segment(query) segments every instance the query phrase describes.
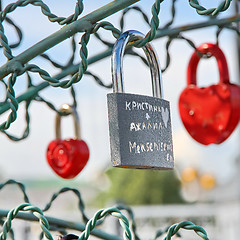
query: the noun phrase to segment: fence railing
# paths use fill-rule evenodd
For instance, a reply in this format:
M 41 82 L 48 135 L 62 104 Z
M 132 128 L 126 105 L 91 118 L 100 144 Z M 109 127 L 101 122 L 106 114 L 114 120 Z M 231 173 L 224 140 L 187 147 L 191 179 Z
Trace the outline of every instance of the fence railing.
M 163 0 L 155 0 L 151 9 L 151 20 L 147 17 L 146 13 L 139 7 L 134 4 L 140 0 L 130 0 L 114 1 L 82 17 L 83 7 L 83 1 L 78 0 L 73 14 L 66 18 L 58 16 L 52 13 L 47 5 L 42 0 L 19 0 L 3 7 L 1 1 L 0 24 L 0 43 L 2 47 L 2 57 L 7 60 L 0 68 L 0 83 L 4 89 L 4 99 L 0 104 L 0 115 L 9 110 L 8 116 L 0 124 L 0 131 L 13 141 L 19 141 L 28 137 L 30 130 L 30 118 L 29 107 L 33 101 L 44 102 L 54 111 L 58 111 L 54 105 L 39 95 L 39 92 L 48 87 L 70 88 L 73 99 L 73 104 L 77 106 L 76 95 L 73 85 L 80 81 L 84 74 L 91 75 L 99 85 L 111 89 L 111 84 L 107 85 L 95 74 L 87 70 L 89 65 L 111 55 L 112 42 L 103 39 L 99 33 L 100 29 L 111 32 L 114 40 L 119 37 L 124 28 L 125 17 L 130 10 L 137 11 L 148 25 L 149 30 L 145 38 L 134 43 L 134 47 L 140 47 L 156 38 L 167 37 L 166 47 L 166 65 L 162 68 L 163 73 L 169 67 L 171 60 L 169 49 L 172 42 L 177 39 L 181 39 L 187 42 L 192 48 L 196 49 L 194 42 L 181 34 L 186 31 L 213 26 L 217 26 L 216 37 L 216 42 L 220 41 L 219 36 L 223 29 L 229 29 L 239 34 L 239 29 L 235 23 L 240 21 L 240 15 L 236 14 L 227 18 L 219 18 L 220 13 L 228 9 L 232 0 L 224 0 L 215 8 L 207 9 L 196 0 L 189 0 L 189 6 L 195 8 L 197 14 L 209 16 L 209 19 L 197 24 L 177 27 L 172 27 L 175 19 L 176 7 L 176 0 L 171 0 L 171 20 L 164 25 L 160 27 L 159 14 L 161 10 Z M 32 205 L 22 183 L 10 180 L 0 185 L 0 190 L 10 185 L 16 185 L 23 194 L 23 203 L 10 210 L 0 209 L 0 223 L 2 227 L 0 239 L 4 240 L 9 236 L 14 240 L 14 232 L 12 228 L 12 222 L 17 218 L 29 221 L 38 222 L 42 230 L 41 238 L 53 239 L 51 231 L 58 231 L 62 236 L 74 230 L 80 231 L 79 239 L 88 239 L 91 234 L 102 239 L 121 239 L 121 237 L 104 232 L 95 227 L 101 225 L 108 215 L 117 218 L 122 226 L 124 239 L 142 239 L 138 236 L 133 212 L 129 207 L 121 206 L 100 210 L 91 218 L 85 214 L 85 207 L 78 189 L 64 188 L 55 194 L 43 210 L 36 206 Z M 13 14 L 16 9 L 28 6 L 41 7 L 42 13 L 49 21 L 60 25 L 60 30 L 41 40 L 15 57 L 11 51 L 20 46 L 23 40 L 21 27 L 14 23 L 9 14 Z M 71 191 L 78 197 L 80 211 L 82 215 L 82 223 L 71 222 L 60 219 L 45 216 L 53 201 L 61 194 Z M 184 221 L 160 230 L 151 239 L 156 239 L 165 234 L 164 239 L 169 240 L 178 233 L 180 229 L 192 230 L 203 239 L 207 240 L 208 236 L 204 229 L 188 221 Z M 72 54 L 65 64 L 56 62 L 44 52 L 69 38 L 71 38 Z M 25 119 L 26 125 L 22 136 L 17 137 L 7 131 L 17 118 L 19 104 L 25 101 Z M 88 44 L 93 36 L 108 48 L 101 53 L 91 57 L 88 56 Z M 60 71 L 55 76 L 51 76 L 46 70 L 39 67 L 34 61 L 37 56 L 43 58 Z M 21 75 L 26 77 L 27 88 L 23 94 L 16 96 L 15 85 Z M 122 10 L 119 29 L 109 22 L 102 20 Z M 17 41 L 12 43 L 5 33 L 5 22 L 16 30 Z M 75 35 L 81 32 L 79 59 L 78 64 L 75 63 L 77 41 Z M 34 85 L 32 79 L 37 75 L 43 80 L 39 85 Z M 126 54 L 139 55 L 133 48 L 127 48 Z M 122 210 L 127 210 L 130 219 L 122 214 Z M 145 64 L 145 59 L 139 56 Z M 65 80 L 68 75 L 69 79 Z
M 117 218 L 123 230 L 123 239 L 134 239 L 139 240 L 142 238 L 137 233 L 137 228 L 134 213 L 130 207 L 122 205 L 118 205 L 113 207 L 97 211 L 91 219 L 85 214 L 85 206 L 80 193 L 76 188 L 63 188 L 58 192 L 53 194 L 50 200 L 43 209 L 32 205 L 30 202 L 30 198 L 26 192 L 25 186 L 21 183 L 14 180 L 8 180 L 0 185 L 0 191 L 4 188 L 14 185 L 23 193 L 23 203 L 9 210 L 0 209 L 0 225 L 2 225 L 2 229 L 0 233 L 0 239 L 3 240 L 7 239 L 8 235 L 14 240 L 14 231 L 12 227 L 14 219 L 21 219 L 30 222 L 38 222 L 42 231 L 40 237 L 41 240 L 44 236 L 48 239 L 54 239 L 52 233 L 53 232 L 57 232 L 61 235 L 71 234 L 71 230 L 78 231 L 80 232 L 78 239 L 88 239 L 90 235 L 103 239 L 110 240 L 114 239 L 117 240 L 122 239 L 122 236 L 113 235 L 100 230 L 101 224 L 105 221 L 106 217 L 111 216 Z M 52 207 L 52 203 L 62 194 L 66 193 L 72 192 L 77 196 L 78 208 L 82 216 L 82 222 L 73 222 L 47 216 L 46 217 L 46 212 Z M 152 239 L 156 239 L 162 236 L 167 235 L 163 238 L 166 240 L 170 240 L 174 235 L 181 236 L 179 232 L 180 229 L 192 230 L 203 239 L 208 240 L 207 232 L 201 227 L 189 221 L 183 221 L 169 227 L 158 230 L 155 235 L 153 233 Z M 128 218 L 122 213 L 123 210 L 127 212 Z
M 155 38 L 168 37 L 166 45 L 166 66 L 162 68 L 163 73 L 169 66 L 171 61 L 171 56 L 169 52 L 169 48 L 172 42 L 176 39 L 181 39 L 186 41 L 191 47 L 196 48 L 193 42 L 182 35 L 183 32 L 195 29 L 208 27 L 213 25 L 218 27 L 216 34 L 217 43 L 219 36 L 223 29 L 230 29 L 234 31 L 239 35 L 239 31 L 235 23 L 240 21 L 240 16 L 237 14 L 227 18 L 219 18 L 218 14 L 228 9 L 232 0 L 226 0 L 222 2 L 215 8 L 207 9 L 199 4 L 198 0 L 189 0 L 189 6 L 196 9 L 197 14 L 209 16 L 209 20 L 196 24 L 177 27 L 172 27 L 175 20 L 176 6 L 177 0 L 171 0 L 171 19 L 165 25 L 160 27 L 159 15 L 163 0 L 155 0 L 151 9 L 151 19 L 149 20 L 147 14 L 139 7 L 134 4 L 140 0 L 132 0 L 114 1 L 92 12 L 85 16 L 81 17 L 84 5 L 81 0 L 77 1 L 74 13 L 66 18 L 57 16 L 51 12 L 49 8 L 43 1 L 39 0 L 29 1 L 20 0 L 3 7 L 1 5 L 0 26 L 0 43 L 3 49 L 3 54 L 8 61 L 0 67 L 0 83 L 2 83 L 5 89 L 5 99 L 0 104 L 0 115 L 9 110 L 8 116 L 0 125 L 0 130 L 12 140 L 19 141 L 28 137 L 30 130 L 30 122 L 29 105 L 34 101 L 45 102 L 52 110 L 57 111 L 53 104 L 39 96 L 39 92 L 50 86 L 54 87 L 71 88 L 74 104 L 77 104 L 73 85 L 80 81 L 84 74 L 90 75 L 95 79 L 97 84 L 107 88 L 111 88 L 111 84 L 106 86 L 96 74 L 87 71 L 87 67 L 91 64 L 111 55 L 112 43 L 103 39 L 99 34 L 100 29 L 112 32 L 113 39 L 118 37 L 123 30 L 125 22 L 125 17 L 130 10 L 138 11 L 143 19 L 149 26 L 149 30 L 144 39 L 138 41 L 134 43 L 134 47 L 140 47 Z M 40 7 L 43 14 L 48 18 L 50 22 L 57 23 L 61 26 L 64 26 L 57 31 L 16 56 L 13 56 L 12 49 L 17 48 L 23 40 L 21 27 L 14 23 L 8 15 L 13 13 L 18 8 L 26 7 L 28 5 L 32 5 L 36 7 Z M 72 50 L 72 55 L 66 64 L 58 63 L 53 60 L 45 51 L 68 39 L 71 38 Z M 26 102 L 25 111 L 25 116 L 26 126 L 22 136 L 18 137 L 6 131 L 17 118 L 18 109 L 21 102 Z M 93 36 L 103 43 L 109 49 L 89 58 L 87 45 Z M 52 76 L 44 69 L 33 63 L 29 64 L 30 59 L 31 60 L 38 56 L 42 57 L 60 71 L 58 75 Z M 26 76 L 27 88 L 23 94 L 16 96 L 15 91 L 15 84 L 21 75 Z M 4 22 L 9 24 L 15 29 L 17 36 L 17 43 L 10 43 L 5 31 Z M 102 20 L 114 14 L 123 9 L 120 21 L 120 29 L 116 28 L 112 23 Z M 77 41 L 74 37 L 77 33 L 82 33 L 80 41 L 80 50 L 79 59 L 81 60 L 78 64 L 74 64 Z M 37 75 L 44 81 L 37 85 L 33 85 L 32 78 Z M 132 47 L 125 53 L 133 55 L 139 55 Z M 68 76 L 69 80 L 61 80 Z M 145 59 L 141 58 L 146 64 Z

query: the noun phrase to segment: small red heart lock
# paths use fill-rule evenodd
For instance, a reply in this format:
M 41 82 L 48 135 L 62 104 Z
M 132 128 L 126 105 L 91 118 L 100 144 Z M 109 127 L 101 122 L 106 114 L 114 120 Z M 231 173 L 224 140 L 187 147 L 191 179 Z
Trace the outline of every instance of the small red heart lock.
M 71 179 L 77 176 L 83 169 L 87 163 L 89 158 L 89 149 L 87 145 L 84 141 L 80 139 L 79 132 L 79 122 L 77 113 L 76 109 L 66 104 L 64 104 L 59 112 L 65 115 L 71 114 L 74 116 L 75 130 L 75 139 L 70 138 L 63 140 L 61 138 L 61 133 L 60 128 L 61 118 L 60 114 L 57 115 L 56 122 L 56 139 L 50 142 L 48 146 L 46 155 L 48 163 L 56 174 L 65 179 Z
M 185 127 L 189 134 L 198 142 L 204 145 L 215 144 L 219 144 L 225 141 L 232 133 L 238 124 L 240 117 L 240 86 L 230 83 L 227 62 L 223 53 L 217 45 L 210 43 L 204 43 L 198 47 L 191 57 L 187 70 L 187 83 L 188 85 L 182 92 L 179 99 L 179 108 L 180 116 Z M 211 85 L 207 87 L 200 88 L 196 86 L 196 73 L 198 64 L 200 59 L 199 53 L 208 56 L 213 56 L 216 58 L 218 66 L 220 79 L 218 84 Z

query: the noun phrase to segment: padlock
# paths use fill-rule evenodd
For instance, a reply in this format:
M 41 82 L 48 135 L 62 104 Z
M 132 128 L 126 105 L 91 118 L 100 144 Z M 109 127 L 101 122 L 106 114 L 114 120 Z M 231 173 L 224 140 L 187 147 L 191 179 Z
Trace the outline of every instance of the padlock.
M 179 110 L 182 121 L 186 129 L 192 137 L 194 139 L 198 142 L 205 145 L 213 144 L 219 144 L 226 140 L 229 137 L 236 127 L 240 118 L 240 86 L 230 83 L 227 62 L 223 53 L 217 45 L 209 43 L 204 43 L 198 47 L 191 57 L 187 70 L 187 87 L 182 92 L 179 99 Z M 208 87 L 199 88 L 196 84 L 196 74 L 197 68 L 200 58 L 198 52 L 206 56 L 213 56 L 216 58 L 218 66 L 220 79 L 218 84 L 214 84 Z
M 48 146 L 47 152 L 46 154 L 47 160 L 49 164 L 55 173 L 61 177 L 66 179 L 70 179 L 76 177 L 80 173 L 87 163 L 89 158 L 89 149 L 87 145 L 84 141 L 80 139 L 79 118 L 76 109 L 67 104 L 64 104 L 59 111 L 65 115 L 71 114 L 73 117 L 75 129 L 75 139 L 70 138 L 63 140 L 61 138 L 61 118 L 60 114 L 57 114 L 56 121 L 56 139 L 50 142 Z
M 109 128 L 111 155 L 112 166 L 116 167 L 138 169 L 172 169 L 174 165 L 173 149 L 170 110 L 170 103 L 162 98 L 161 72 L 156 53 L 149 42 L 143 48 L 147 58 L 151 72 L 153 97 L 127 93 L 124 93 L 123 86 L 122 62 L 125 48 L 128 43 L 132 43 L 137 40 L 144 38 L 144 35 L 137 31 L 131 30 L 122 34 L 117 40 L 113 48 L 111 63 L 112 69 L 113 93 L 107 94 L 108 108 Z

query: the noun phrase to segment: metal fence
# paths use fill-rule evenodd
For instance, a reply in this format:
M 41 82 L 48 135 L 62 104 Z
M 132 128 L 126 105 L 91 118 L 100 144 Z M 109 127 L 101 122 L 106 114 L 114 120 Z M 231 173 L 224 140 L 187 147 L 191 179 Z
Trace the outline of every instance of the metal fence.
M 216 43 L 219 39 L 219 36 L 223 29 L 230 29 L 234 31 L 239 35 L 237 24 L 240 20 L 240 16 L 237 14 L 227 18 L 219 18 L 218 15 L 229 8 L 231 0 L 226 0 L 222 2 L 215 8 L 207 9 L 199 4 L 198 0 L 189 0 L 189 6 L 195 8 L 197 14 L 209 16 L 208 20 L 197 24 L 182 26 L 176 28 L 172 26 L 175 20 L 176 6 L 177 0 L 171 0 L 171 18 L 169 22 L 160 27 L 159 15 L 163 0 L 156 0 L 152 6 L 151 11 L 152 15 L 150 21 L 145 13 L 139 6 L 132 5 L 139 1 L 133 0 L 114 1 L 80 18 L 84 6 L 81 0 L 77 1 L 74 13 L 66 18 L 57 16 L 51 12 L 48 6 L 43 2 L 39 0 L 31 1 L 25 1 L 21 0 L 10 4 L 3 8 L 1 5 L 0 28 L 0 42 L 7 62 L 0 67 L 0 80 L 5 89 L 5 98 L 0 104 L 0 115 L 10 110 L 7 116 L 0 125 L 0 129 L 2 133 L 7 135 L 11 140 L 18 141 L 22 140 L 28 137 L 30 130 L 30 119 L 29 107 L 33 101 L 43 102 L 47 104 L 52 110 L 57 111 L 53 103 L 49 102 L 39 95 L 40 91 L 50 86 L 64 88 L 70 88 L 73 99 L 73 105 L 77 104 L 75 93 L 73 85 L 79 82 L 82 78 L 84 74 L 91 75 L 95 80 L 97 84 L 107 88 L 111 88 L 111 84 L 105 85 L 97 75 L 87 70 L 87 66 L 111 55 L 112 43 L 102 38 L 99 33 L 100 28 L 111 32 L 113 36 L 113 40 L 118 37 L 123 30 L 127 13 L 131 10 L 139 12 L 143 19 L 149 26 L 149 30 L 144 39 L 136 41 L 133 45 L 138 48 L 141 47 L 148 42 L 158 38 L 167 37 L 166 47 L 166 66 L 163 67 L 162 73 L 169 67 L 171 60 L 171 56 L 169 50 L 170 45 L 174 40 L 179 39 L 186 41 L 190 46 L 196 49 L 194 42 L 184 36 L 183 33 L 191 30 L 213 26 L 217 26 L 216 37 Z M 13 56 L 12 50 L 18 47 L 22 42 L 22 31 L 20 27 L 12 21 L 8 15 L 17 9 L 28 5 L 32 5 L 41 8 L 42 13 L 48 18 L 50 22 L 58 23 L 62 28 L 16 56 Z M 55 62 L 45 51 L 68 39 L 71 38 L 72 50 L 72 56 L 67 60 L 65 64 Z M 11 134 L 7 131 L 13 122 L 17 119 L 19 106 L 21 102 L 25 102 L 25 116 L 26 126 L 21 137 Z M 107 46 L 107 50 L 92 57 L 88 57 L 88 50 L 87 46 L 93 36 Z M 45 59 L 56 68 L 60 70 L 59 74 L 52 76 L 44 69 L 33 63 L 28 62 L 39 56 Z M 18 96 L 15 95 L 15 84 L 20 75 L 25 75 L 27 86 L 26 92 Z M 120 19 L 120 29 L 117 29 L 112 23 L 101 20 L 121 10 L 123 15 Z M 16 43 L 9 43 L 8 37 L 5 34 L 5 22 L 14 28 L 18 38 Z M 77 41 L 75 38 L 76 33 L 81 33 L 79 59 L 81 60 L 78 64 L 74 64 Z M 34 85 L 32 80 L 38 74 L 43 81 L 39 85 Z M 126 54 L 138 55 L 133 47 L 127 50 Z M 147 63 L 144 58 L 140 57 L 146 65 Z M 69 79 L 65 80 L 68 75 Z
M 171 21 L 160 27 L 159 15 L 163 0 L 156 0 L 153 4 L 151 10 L 151 19 L 149 19 L 143 10 L 134 4 L 140 0 L 130 0 L 114 1 L 82 17 L 81 15 L 84 6 L 82 1 L 78 0 L 73 14 L 66 18 L 58 16 L 52 13 L 47 5 L 42 0 L 19 0 L 3 7 L 1 1 L 0 24 L 0 43 L 2 47 L 2 55 L 7 61 L 0 68 L 0 83 L 4 89 L 4 99 L 0 104 L 0 114 L 8 113 L 7 117 L 0 124 L 0 131 L 14 141 L 19 141 L 28 137 L 30 130 L 30 118 L 29 107 L 33 101 L 44 102 L 54 111 L 59 112 L 53 104 L 39 95 L 42 90 L 49 87 L 69 88 L 73 99 L 73 105 L 77 106 L 76 95 L 73 85 L 80 81 L 84 74 L 92 76 L 96 83 L 106 88 L 111 88 L 111 84 L 107 85 L 94 73 L 87 71 L 88 66 L 111 55 L 114 40 L 119 37 L 123 30 L 127 13 L 132 10 L 137 11 L 143 19 L 149 26 L 149 30 L 144 39 L 135 42 L 133 47 L 127 49 L 127 54 L 139 56 L 146 65 L 145 59 L 138 55 L 134 48 L 138 48 L 155 39 L 164 37 L 168 39 L 165 46 L 166 52 L 166 63 L 161 72 L 166 71 L 171 63 L 171 56 L 169 49 L 172 42 L 177 39 L 185 41 L 194 49 L 196 49 L 194 42 L 184 36 L 184 32 L 216 25 L 216 42 L 218 43 L 220 35 L 223 29 L 229 29 L 239 34 L 238 24 L 240 17 L 239 13 L 227 18 L 219 18 L 221 12 L 228 10 L 232 0 L 224 0 L 215 8 L 207 9 L 196 0 L 189 0 L 189 7 L 196 8 L 196 14 L 209 16 L 207 20 L 196 24 L 178 27 L 172 27 L 175 19 L 177 0 L 171 0 Z M 65 235 L 73 230 L 82 232 L 78 239 L 88 239 L 90 235 L 104 239 L 121 239 L 120 236 L 109 234 L 97 228 L 103 223 L 107 216 L 111 216 L 117 218 L 123 229 L 123 239 L 141 239 L 137 232 L 133 212 L 129 207 L 121 206 L 100 210 L 90 219 L 85 213 L 85 208 L 80 193 L 77 189 L 65 188 L 53 195 L 49 203 L 42 209 L 32 205 L 22 183 L 10 180 L 0 185 L 1 189 L 13 184 L 17 186 L 23 194 L 23 203 L 11 210 L 0 210 L 0 223 L 2 227 L 0 239 L 5 239 L 9 236 L 14 240 L 14 232 L 12 228 L 12 222 L 16 219 L 38 222 L 42 231 L 40 238 L 53 239 L 52 231 Z M 13 55 L 12 50 L 20 46 L 23 40 L 21 27 L 12 20 L 9 15 L 17 9 L 28 5 L 41 8 L 42 14 L 46 16 L 49 21 L 60 25 L 60 29 L 16 56 Z M 45 216 L 55 199 L 61 194 L 70 191 L 77 195 L 79 209 L 82 215 L 82 223 L 71 222 L 55 218 Z M 168 240 L 179 233 L 180 229 L 192 230 L 203 239 L 208 239 L 207 234 L 204 229 L 188 221 L 184 221 L 156 232 L 152 239 L 156 239 L 166 234 L 164 239 Z M 45 51 L 64 41 L 68 41 L 69 37 L 72 48 L 72 54 L 65 64 L 55 62 Z M 25 120 L 26 124 L 22 136 L 18 137 L 8 131 L 12 123 L 18 118 L 19 105 L 25 101 Z M 93 36 L 97 39 L 108 49 L 101 53 L 88 58 L 88 44 Z M 33 62 L 37 56 L 46 60 L 60 72 L 53 76 Z M 27 89 L 17 97 L 15 93 L 15 84 L 21 75 L 25 76 Z M 103 20 L 121 10 L 120 29 L 116 28 L 112 23 Z M 8 24 L 16 31 L 17 41 L 12 43 L 5 33 L 5 29 Z M 113 41 L 104 40 L 99 33 L 100 29 L 112 32 Z M 75 64 L 76 56 L 76 47 L 79 40 L 75 38 L 77 33 L 82 33 L 80 41 L 79 63 Z M 32 79 L 37 75 L 43 80 L 40 84 L 34 85 Z M 123 209 L 127 211 L 128 218 L 122 214 Z M 70 79 L 65 80 L 66 76 Z
M 2 226 L 2 230 L 0 234 L 0 239 L 3 240 L 8 238 L 9 235 L 14 240 L 14 232 L 12 228 L 13 222 L 17 219 L 21 219 L 30 222 L 38 222 L 41 229 L 40 240 L 44 237 L 48 239 L 54 239 L 52 233 L 63 235 L 70 234 L 72 231 L 81 233 L 78 239 L 88 239 L 90 235 L 103 239 L 109 240 L 112 239 L 122 239 L 121 236 L 110 234 L 100 229 L 101 226 L 108 216 L 117 218 L 123 230 L 123 239 L 134 239 L 138 240 L 142 238 L 137 234 L 137 228 L 133 210 L 129 206 L 119 205 L 106 209 L 102 209 L 96 212 L 92 218 L 88 217 L 85 210 L 85 205 L 82 199 L 81 194 L 76 188 L 68 188 L 66 187 L 53 194 L 50 200 L 42 210 L 40 208 L 31 204 L 30 198 L 26 192 L 25 186 L 21 183 L 14 180 L 8 180 L 0 185 L 0 190 L 1 190 L 10 186 L 15 185 L 18 190 L 23 194 L 23 203 L 10 210 L 0 210 L 0 223 Z M 69 221 L 45 216 L 47 212 L 52 206 L 54 201 L 62 194 L 66 194 L 72 191 L 76 196 L 78 203 L 78 208 L 82 217 L 82 223 Z M 152 239 L 156 239 L 164 236 L 164 240 L 170 240 L 174 235 L 181 237 L 179 230 L 181 229 L 192 230 L 203 239 L 207 240 L 209 239 L 205 230 L 201 227 L 189 221 L 184 221 L 156 231 L 155 235 L 153 234 Z M 122 214 L 123 210 L 127 212 L 128 217 Z M 29 229 L 29 225 L 25 226 Z

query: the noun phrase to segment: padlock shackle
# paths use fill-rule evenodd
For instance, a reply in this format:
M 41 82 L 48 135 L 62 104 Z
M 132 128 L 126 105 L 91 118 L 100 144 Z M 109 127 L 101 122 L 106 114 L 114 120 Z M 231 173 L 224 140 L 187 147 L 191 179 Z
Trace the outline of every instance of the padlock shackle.
M 122 68 L 123 64 L 123 57 L 125 49 L 128 43 L 130 44 L 137 40 L 142 39 L 145 37 L 142 33 L 134 30 L 131 30 L 124 32 L 117 40 L 113 48 L 113 51 L 111 61 L 112 78 L 113 84 L 113 92 L 124 93 L 123 78 L 123 72 Z M 162 85 L 161 72 L 159 62 L 156 54 L 155 51 L 150 43 L 146 43 L 146 45 L 142 47 L 144 51 L 148 61 L 151 73 L 152 83 L 152 88 L 153 96 L 159 98 L 163 98 Z
M 223 52 L 222 51 L 216 44 L 208 43 L 203 43 L 205 44 L 201 44 L 193 54 L 190 59 L 187 70 L 187 84 L 190 85 L 195 85 L 197 84 L 196 77 L 197 67 L 199 62 L 201 58 L 198 53 L 199 52 L 206 55 L 206 54 L 210 54 L 210 56 L 214 56 L 216 58 L 218 66 L 220 79 L 219 80 L 220 83 L 225 83 L 225 84 L 229 83 L 229 74 L 227 62 Z
M 59 112 L 66 114 L 64 115 L 66 116 L 71 114 L 73 117 L 74 124 L 74 128 L 75 138 L 77 139 L 81 139 L 80 132 L 80 130 L 79 117 L 75 107 L 73 107 L 67 104 L 63 104 L 61 108 L 60 107 Z M 59 114 L 57 114 L 55 124 L 56 122 L 56 139 L 61 139 L 61 122 L 62 116 Z

